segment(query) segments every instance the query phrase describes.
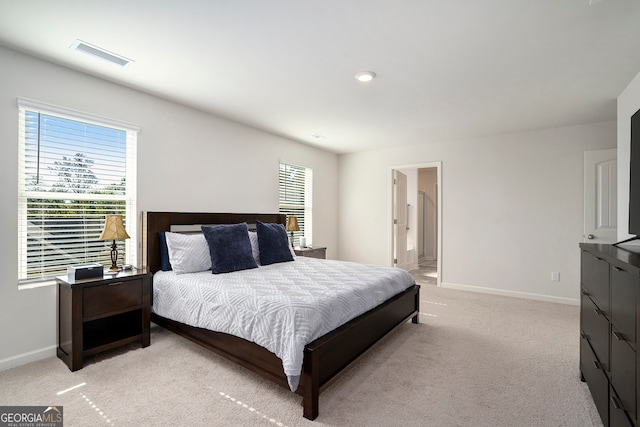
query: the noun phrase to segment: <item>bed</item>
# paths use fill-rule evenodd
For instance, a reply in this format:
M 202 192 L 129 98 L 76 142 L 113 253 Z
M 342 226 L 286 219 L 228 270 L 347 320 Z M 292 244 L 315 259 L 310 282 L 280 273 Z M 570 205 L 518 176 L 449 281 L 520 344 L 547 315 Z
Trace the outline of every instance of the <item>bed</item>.
M 414 284 L 355 318 L 315 339 L 304 346 L 301 374 L 295 392 L 303 396 L 303 417 L 312 420 L 319 415 L 319 394 L 346 367 L 380 339 L 396 327 L 411 319 L 413 323 L 418 323 L 419 301 L 419 286 Z M 229 334 L 193 326 L 151 313 L 152 321 L 286 388 L 291 388 L 290 380 L 284 372 L 283 361 L 271 351 L 251 341 Z M 161 270 L 161 245 L 159 233 L 173 230 L 181 226 L 235 224 L 245 222 L 252 225 L 258 222 L 284 224 L 287 217 L 281 214 L 182 213 L 178 212 L 145 212 L 142 216 L 143 238 L 143 263 L 153 274 Z

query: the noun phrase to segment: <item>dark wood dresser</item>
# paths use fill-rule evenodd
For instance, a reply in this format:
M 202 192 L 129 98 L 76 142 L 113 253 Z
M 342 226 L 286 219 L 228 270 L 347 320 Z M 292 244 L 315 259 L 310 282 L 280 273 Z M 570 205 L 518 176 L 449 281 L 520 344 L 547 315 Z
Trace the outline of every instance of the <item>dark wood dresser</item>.
M 150 316 L 152 275 L 145 271 L 133 270 L 102 278 L 77 281 L 70 280 L 65 276 L 56 277 L 58 292 L 58 343 L 57 356 L 66 363 L 70 370 L 75 371 L 82 368 L 85 357 L 130 343 L 140 341 L 143 348 L 150 345 Z
M 603 244 L 581 244 L 581 258 L 580 365 L 581 379 L 587 383 L 604 425 L 612 427 L 637 425 L 639 370 L 637 352 L 637 334 L 640 308 L 638 294 L 640 290 L 640 248 L 634 251 Z

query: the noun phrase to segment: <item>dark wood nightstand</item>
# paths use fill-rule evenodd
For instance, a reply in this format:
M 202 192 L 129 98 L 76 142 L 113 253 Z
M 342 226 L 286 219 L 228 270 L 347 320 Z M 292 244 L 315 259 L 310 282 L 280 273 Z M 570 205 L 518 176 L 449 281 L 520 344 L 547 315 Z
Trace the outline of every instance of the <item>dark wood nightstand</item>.
M 297 247 L 293 249 L 295 253 L 298 256 L 310 257 L 322 259 L 326 259 L 326 247 L 305 247 L 303 248 Z
M 150 312 L 152 275 L 145 270 L 120 271 L 117 275 L 106 275 L 102 278 L 77 281 L 70 280 L 67 276 L 56 277 L 58 292 L 58 341 L 57 356 L 66 363 L 72 372 L 82 368 L 85 357 L 130 343 L 140 341 L 143 348 L 150 345 Z

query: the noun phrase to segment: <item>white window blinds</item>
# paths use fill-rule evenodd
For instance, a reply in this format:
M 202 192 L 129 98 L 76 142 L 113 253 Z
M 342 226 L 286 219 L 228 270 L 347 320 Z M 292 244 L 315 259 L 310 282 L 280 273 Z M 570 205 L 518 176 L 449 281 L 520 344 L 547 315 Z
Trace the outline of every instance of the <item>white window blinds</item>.
M 66 272 L 66 266 L 97 262 L 110 266 L 110 242 L 98 240 L 104 224 L 105 214 L 123 214 L 126 230 L 132 239 L 117 242 L 120 262 L 134 264 L 136 257 L 136 152 L 137 128 L 111 120 L 27 100 L 19 99 L 19 126 L 18 233 L 19 283 L 43 281 Z
M 279 212 L 291 216 L 296 216 L 301 231 L 293 233 L 297 240 L 301 236 L 305 236 L 308 242 L 312 242 L 312 195 L 313 173 L 312 169 L 287 163 L 280 162 L 279 177 Z

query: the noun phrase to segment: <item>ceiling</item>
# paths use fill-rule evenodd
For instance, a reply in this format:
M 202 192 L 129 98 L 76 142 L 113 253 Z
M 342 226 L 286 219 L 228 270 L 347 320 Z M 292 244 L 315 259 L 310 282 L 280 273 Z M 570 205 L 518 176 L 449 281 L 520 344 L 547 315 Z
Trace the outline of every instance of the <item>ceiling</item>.
M 44 59 L 301 142 L 339 153 L 430 143 L 563 126 L 616 120 L 616 98 L 640 70 L 640 0 L 165 0 L 0 0 L 0 44 Z M 76 38 L 136 61 L 132 65 L 122 68 L 69 49 Z M 364 69 L 374 71 L 378 77 L 370 83 L 359 83 L 353 76 Z

